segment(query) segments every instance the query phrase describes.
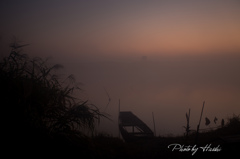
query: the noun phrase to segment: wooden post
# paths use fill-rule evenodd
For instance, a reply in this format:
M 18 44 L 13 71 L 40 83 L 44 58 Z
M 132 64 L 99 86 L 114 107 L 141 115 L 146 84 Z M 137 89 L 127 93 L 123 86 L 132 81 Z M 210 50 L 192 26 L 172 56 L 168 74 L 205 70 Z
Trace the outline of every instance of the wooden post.
M 120 98 L 119 101 L 119 107 L 118 111 L 120 114 Z
M 118 130 L 119 128 L 118 133 L 119 139 L 120 137 L 120 132 L 119 125 L 119 121 L 120 109 L 120 100 L 119 98 L 119 102 L 118 115 Z
M 155 124 L 154 113 L 152 112 L 153 121 L 154 127 L 154 136 L 156 136 L 156 131 Z
M 189 121 L 190 123 L 190 108 L 188 114 L 186 113 L 187 126 L 186 127 L 186 139 L 188 139 L 188 134 L 190 130 Z
M 204 107 L 205 103 L 205 102 L 204 100 L 203 105 L 200 117 L 199 123 L 197 127 L 197 131 L 195 141 L 196 145 L 197 143 L 198 137 L 200 125 L 202 117 Z

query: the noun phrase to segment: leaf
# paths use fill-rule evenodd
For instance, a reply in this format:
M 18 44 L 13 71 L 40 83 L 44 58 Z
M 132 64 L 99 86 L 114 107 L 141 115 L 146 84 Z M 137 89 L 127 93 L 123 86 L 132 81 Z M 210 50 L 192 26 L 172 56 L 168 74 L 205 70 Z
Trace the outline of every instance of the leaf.
M 205 124 L 207 127 L 210 123 L 210 121 L 206 116 L 205 120 Z

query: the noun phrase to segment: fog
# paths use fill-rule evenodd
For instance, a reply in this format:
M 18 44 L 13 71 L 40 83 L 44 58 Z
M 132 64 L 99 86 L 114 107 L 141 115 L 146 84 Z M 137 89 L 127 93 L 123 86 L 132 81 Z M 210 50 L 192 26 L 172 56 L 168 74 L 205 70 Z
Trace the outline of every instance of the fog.
M 237 53 L 222 54 L 218 53 L 198 54 L 150 54 L 119 54 L 108 55 L 100 54 L 79 54 L 59 52 L 58 54 L 44 50 L 32 50 L 32 45 L 25 48 L 23 52 L 28 54 L 31 57 L 37 56 L 44 58 L 51 56 L 53 57 L 48 61 L 51 64 L 58 63 L 64 66 L 64 70 L 59 70 L 55 73 L 62 75 L 62 77 L 73 74 L 77 82 L 81 83 L 80 87 L 82 90 L 76 93 L 77 97 L 83 100 L 88 100 L 88 103 L 96 105 L 102 113 L 109 115 L 110 120 L 101 117 L 100 124 L 96 127 L 95 133 L 106 133 L 114 136 L 118 136 L 118 108 L 120 99 L 120 107 L 121 111 L 131 111 L 149 126 L 153 131 L 152 111 L 154 114 L 156 129 L 156 134 L 161 136 L 176 135 L 181 135 L 185 132 L 183 126 L 186 126 L 186 119 L 185 114 L 191 108 L 190 126 L 192 130 L 196 130 L 200 117 L 203 101 L 205 101 L 205 106 L 200 129 L 209 128 L 213 128 L 220 125 L 222 119 L 226 120 L 234 114 L 240 115 L 240 55 Z M 205 117 L 209 118 L 211 122 L 209 126 L 205 126 Z M 216 124 L 212 121 L 215 117 L 219 118 Z M 10 52 L 6 48 L 3 52 Z
M 152 112 L 154 113 L 157 135 L 165 136 L 172 135 L 181 135 L 185 132 L 183 126 L 186 126 L 186 121 L 185 114 L 191 109 L 190 125 L 192 130 L 196 130 L 199 120 L 203 102 L 206 101 L 203 113 L 203 117 L 200 128 L 213 128 L 220 125 L 222 119 L 226 120 L 234 114 L 238 115 L 240 112 L 240 76 L 239 72 L 240 66 L 240 56 L 235 54 L 223 55 L 210 54 L 202 55 L 195 55 L 177 55 L 151 56 L 103 58 L 76 58 L 54 59 L 65 66 L 64 72 L 67 74 L 74 74 L 77 81 L 82 83 L 82 90 L 79 94 L 79 98 L 86 100 L 95 105 L 99 108 L 101 112 L 108 114 L 112 121 L 102 118 L 99 126 L 97 126 L 96 133 L 107 133 L 114 136 L 118 136 L 118 108 L 120 99 L 120 107 L 121 111 L 131 111 L 141 119 L 153 130 Z M 205 126 L 205 117 L 209 118 L 211 122 L 210 126 Z M 219 118 L 216 124 L 212 121 L 215 117 Z

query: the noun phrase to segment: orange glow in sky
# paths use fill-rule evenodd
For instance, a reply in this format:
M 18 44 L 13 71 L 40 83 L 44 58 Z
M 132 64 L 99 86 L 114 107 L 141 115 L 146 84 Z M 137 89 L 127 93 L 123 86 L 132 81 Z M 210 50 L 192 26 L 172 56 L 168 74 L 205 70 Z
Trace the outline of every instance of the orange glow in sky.
M 44 2 L 29 2 L 29 4 L 23 4 L 15 5 L 7 4 L 3 5 L 2 15 L 8 15 L 3 18 L 2 36 L 13 35 L 30 42 L 40 45 L 39 47 L 51 50 L 58 49 L 64 52 L 73 52 L 79 54 L 98 52 L 98 54 L 117 54 L 136 53 L 145 54 L 173 53 L 175 54 L 186 53 L 197 54 L 195 53 L 240 52 L 240 2 L 232 0 L 226 1 L 220 0 L 204 1 L 192 1 L 184 0 L 180 2 L 176 0 L 166 1 L 141 1 L 134 0 L 130 2 L 124 0 L 120 2 L 106 1 L 96 2 L 80 1 L 75 3 L 60 1 L 57 4 Z M 9 12 L 15 9 L 15 12 Z
M 239 114 L 240 70 L 240 0 L 94 0 L 81 0 L 77 1 L 69 0 L 41 0 L 37 1 L 29 0 L 0 1 L 0 52 L 8 54 L 10 49 L 2 51 L 2 48 L 7 48 L 12 41 L 11 37 L 15 36 L 24 44 L 30 44 L 26 49 L 26 53 L 33 57 L 53 57 L 57 62 L 66 66 L 66 74 L 75 74 L 88 92 L 89 99 L 103 111 L 107 100 L 103 87 L 108 90 L 112 100 L 107 111 L 117 121 L 117 109 L 119 97 L 121 99 L 122 109 L 135 112 L 141 119 L 150 120 L 152 111 L 156 116 L 156 121 L 159 125 L 159 133 L 183 131 L 182 127 L 185 123 L 185 113 L 190 107 L 193 114 L 193 123 L 198 121 L 202 102 L 206 99 L 206 110 L 204 116 L 217 116 L 223 118 L 232 113 Z M 117 124 L 112 121 L 113 130 L 117 131 Z M 108 122 L 104 129 L 111 129 Z M 174 120 L 169 117 L 174 116 Z M 152 121 L 146 123 L 150 125 Z
M 232 4 L 227 6 L 225 2 L 213 4 L 209 2 L 205 2 L 200 4 L 196 3 L 188 4 L 189 5 L 184 4 L 174 5 L 170 3 L 163 6 L 160 4 L 156 5 L 158 6 L 150 5 L 152 7 L 133 7 L 132 10 L 128 10 L 114 13 L 112 16 L 106 15 L 100 20 L 94 21 L 91 27 L 86 29 L 89 34 L 86 33 L 87 38 L 82 40 L 92 43 L 96 51 L 106 52 L 110 53 L 114 52 L 129 53 L 143 53 L 147 54 L 154 53 L 187 53 L 200 53 L 223 52 L 236 52 L 240 50 L 240 23 L 239 19 L 240 9 Z M 97 29 L 93 27 L 98 26 Z

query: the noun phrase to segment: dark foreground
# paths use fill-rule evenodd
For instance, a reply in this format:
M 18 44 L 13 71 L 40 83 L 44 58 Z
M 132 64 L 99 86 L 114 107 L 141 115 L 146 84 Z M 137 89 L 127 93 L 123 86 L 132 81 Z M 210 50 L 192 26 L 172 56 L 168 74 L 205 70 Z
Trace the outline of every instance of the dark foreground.
M 60 134 L 50 135 L 43 131 L 39 131 L 29 130 L 28 133 L 18 135 L 8 139 L 4 151 L 8 156 L 8 158 L 13 157 L 36 158 L 102 158 L 106 159 L 113 158 L 121 158 L 125 159 L 136 158 L 156 159 L 165 158 L 202 158 L 229 157 L 239 153 L 240 147 L 240 138 L 239 131 L 240 127 L 231 128 L 223 128 L 216 130 L 199 134 L 197 144 L 195 138 L 196 134 L 189 135 L 188 138 L 184 137 L 157 137 L 146 140 L 140 140 L 128 143 L 125 142 L 121 139 L 104 135 L 99 135 L 91 138 L 78 136 L 76 134 L 72 135 L 68 135 Z

